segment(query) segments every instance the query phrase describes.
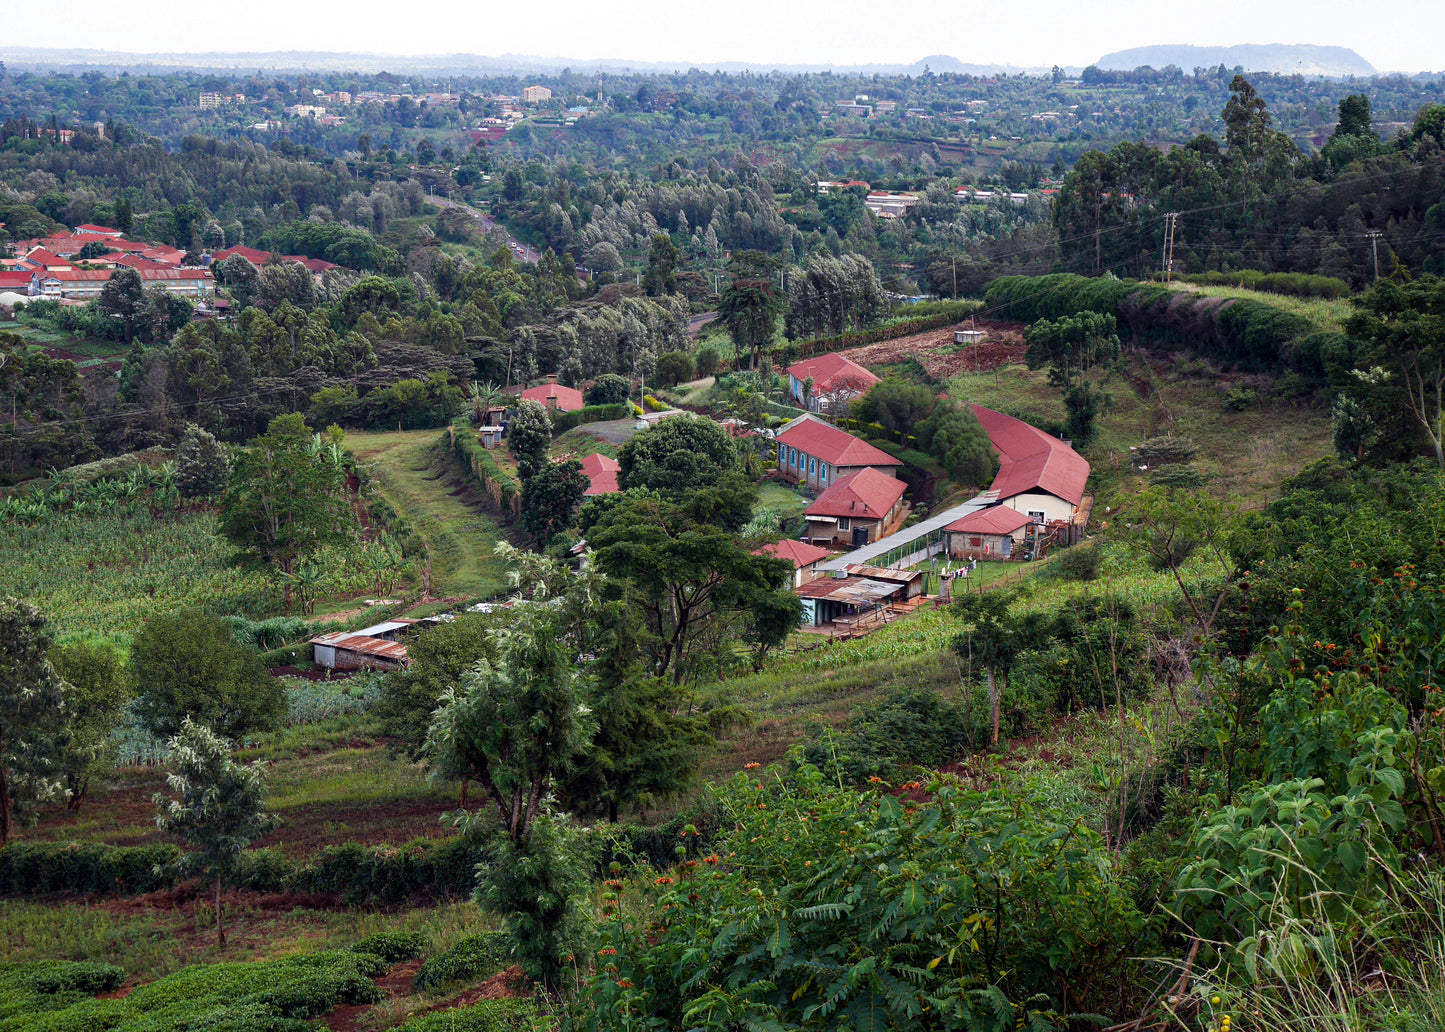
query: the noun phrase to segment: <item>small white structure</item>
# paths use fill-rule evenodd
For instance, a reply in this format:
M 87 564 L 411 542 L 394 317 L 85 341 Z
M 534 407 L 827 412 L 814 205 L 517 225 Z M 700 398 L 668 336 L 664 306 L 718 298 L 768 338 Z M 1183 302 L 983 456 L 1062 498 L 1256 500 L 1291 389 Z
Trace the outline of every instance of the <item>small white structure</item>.
M 959 344 L 975 344 L 980 343 L 986 339 L 986 331 L 973 329 L 955 329 L 954 334 L 954 343 Z

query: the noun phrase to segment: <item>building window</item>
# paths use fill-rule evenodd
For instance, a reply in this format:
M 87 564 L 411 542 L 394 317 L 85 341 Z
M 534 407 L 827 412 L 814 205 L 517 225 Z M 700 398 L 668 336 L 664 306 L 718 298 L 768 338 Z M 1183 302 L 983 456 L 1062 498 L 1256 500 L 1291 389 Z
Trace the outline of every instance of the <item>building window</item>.
M 816 474 L 817 470 L 817 462 L 816 458 L 809 458 L 809 475 Z
M 1042 525 L 1046 522 L 1046 512 L 1039 510 L 1030 510 L 1026 513 L 1034 523 Z
M 821 466 L 820 475 L 820 480 L 826 483 L 828 479 L 828 465 L 825 461 Z
M 837 526 L 839 530 L 851 530 L 850 522 L 850 518 L 846 517 L 839 517 Z

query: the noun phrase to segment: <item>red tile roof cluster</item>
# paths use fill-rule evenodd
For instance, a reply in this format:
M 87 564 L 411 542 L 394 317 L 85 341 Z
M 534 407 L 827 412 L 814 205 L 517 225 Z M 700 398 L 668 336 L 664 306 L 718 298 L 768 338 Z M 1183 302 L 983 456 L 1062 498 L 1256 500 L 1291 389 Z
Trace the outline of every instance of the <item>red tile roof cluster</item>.
M 853 517 L 883 520 L 906 491 L 906 484 L 887 474 L 869 467 L 839 480 L 819 496 L 806 510 L 806 514 L 837 517 Z
M 786 539 L 765 545 L 752 553 L 756 555 L 765 554 L 791 562 L 795 569 L 803 568 L 830 556 L 834 553 L 826 548 L 797 540 Z
M 1089 463 L 1063 441 L 1021 420 L 975 404 L 973 409 L 1000 458 L 1000 470 L 990 489 L 1001 500 L 1023 493 L 1041 491 L 1078 505 L 1082 500 L 1090 470 Z
M 789 446 L 836 467 L 874 466 L 895 467 L 903 465 L 902 461 L 852 435 L 813 418 L 804 418 L 777 438 L 778 444 Z
M 618 493 L 620 489 L 618 478 L 620 463 L 616 460 L 594 452 L 581 460 L 583 471 L 589 478 L 590 485 L 584 496 Z
M 984 509 L 965 516 L 945 527 L 945 531 L 976 534 L 1009 535 L 1029 524 L 1032 519 L 1026 514 L 1000 505 Z
M 828 353 L 812 359 L 805 360 L 788 367 L 787 373 L 800 382 L 812 378 L 814 382 L 814 394 L 827 394 L 843 386 L 853 387 L 862 392 L 879 382 L 879 378 L 860 365 L 837 353 Z
M 546 383 L 521 391 L 521 398 L 536 401 L 548 408 L 554 407 L 559 411 L 565 412 L 578 410 L 584 407 L 583 395 L 581 391 L 555 383 Z

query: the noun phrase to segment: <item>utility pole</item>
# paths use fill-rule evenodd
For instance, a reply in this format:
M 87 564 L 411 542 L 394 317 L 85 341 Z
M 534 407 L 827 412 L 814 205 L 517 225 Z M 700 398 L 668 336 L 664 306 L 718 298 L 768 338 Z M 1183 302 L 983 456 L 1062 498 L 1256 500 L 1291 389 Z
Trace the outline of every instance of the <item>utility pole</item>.
M 1163 265 L 1165 283 L 1171 282 L 1172 277 L 1173 250 L 1178 216 L 1178 212 L 1166 213 L 1165 222 L 1164 258 Z
M 957 291 L 956 255 L 952 259 L 952 271 L 953 293 L 953 300 L 956 302 L 958 298 Z
M 1366 234 L 1371 241 L 1372 253 L 1374 265 L 1374 278 L 1377 283 L 1380 277 L 1377 246 L 1382 232 L 1375 230 L 1369 230 Z

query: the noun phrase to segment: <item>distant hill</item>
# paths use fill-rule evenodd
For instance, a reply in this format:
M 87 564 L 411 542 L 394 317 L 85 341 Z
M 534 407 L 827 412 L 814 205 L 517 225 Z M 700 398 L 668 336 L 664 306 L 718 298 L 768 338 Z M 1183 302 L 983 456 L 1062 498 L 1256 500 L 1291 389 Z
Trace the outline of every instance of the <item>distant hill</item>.
M 591 59 L 509 54 L 491 56 L 470 54 L 398 55 L 318 51 L 141 53 L 77 48 L 65 49 L 17 46 L 0 43 L 0 61 L 14 70 L 83 72 L 92 70 L 155 73 L 180 70 L 273 71 L 335 71 L 452 74 L 543 74 L 569 68 L 576 72 L 629 72 L 665 74 L 696 68 L 729 73 L 777 71 L 790 74 L 829 71 L 841 74 L 920 75 L 926 67 L 932 72 L 983 75 L 1048 72 L 1048 66 L 1029 68 L 1000 64 L 971 64 L 947 55 L 932 55 L 913 63 L 855 65 L 811 64 L 771 64 L 752 62 L 645 61 L 620 58 Z
M 1242 67 L 1247 71 L 1266 72 L 1335 78 L 1349 76 L 1369 77 L 1376 74 L 1374 67 L 1354 51 L 1346 47 L 1299 44 L 1268 44 L 1264 45 L 1238 45 L 1226 47 L 1205 47 L 1189 45 L 1157 45 L 1132 48 L 1104 55 L 1096 64 L 1102 69 L 1129 70 L 1143 66 L 1158 68 L 1174 65 L 1188 72 L 1197 67 Z

